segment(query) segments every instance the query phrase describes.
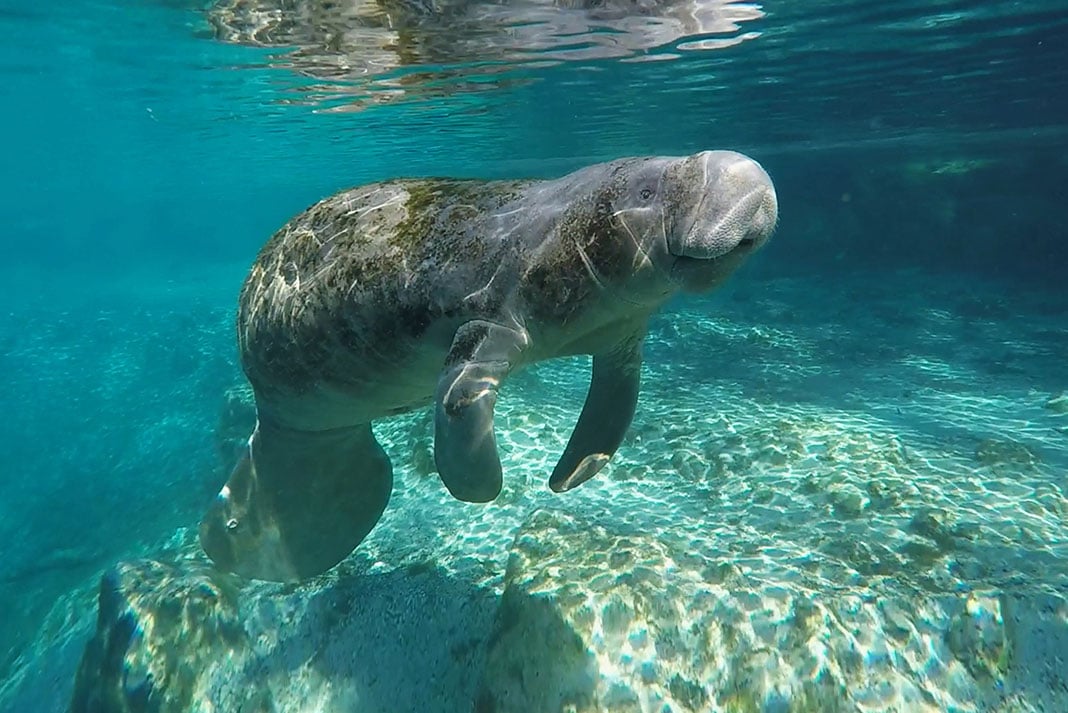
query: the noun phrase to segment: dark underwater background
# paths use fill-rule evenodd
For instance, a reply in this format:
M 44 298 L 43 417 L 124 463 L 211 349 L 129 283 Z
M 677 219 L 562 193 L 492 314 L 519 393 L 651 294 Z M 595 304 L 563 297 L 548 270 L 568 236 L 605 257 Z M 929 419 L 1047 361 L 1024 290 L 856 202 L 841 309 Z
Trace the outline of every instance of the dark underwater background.
M 888 375 L 902 358 L 932 356 L 968 375 L 943 388 L 973 404 L 1010 388 L 1031 398 L 1037 412 L 1060 417 L 1057 428 L 1030 431 L 1026 415 L 946 423 L 924 411 L 930 430 L 971 452 L 990 439 L 1020 447 L 1053 487 L 1068 491 L 1068 422 L 1058 399 L 1068 386 L 1068 2 L 764 1 L 729 30 L 698 37 L 737 40 L 706 49 L 678 49 L 685 36 L 623 56 L 600 57 L 584 39 L 572 57 L 541 50 L 526 58 L 476 49 L 449 65 L 448 28 L 384 77 L 339 76 L 299 51 L 300 32 L 273 42 L 229 40 L 204 3 L 167 0 L 137 3 L 78 0 L 64 3 L 5 2 L 1 5 L 0 226 L 0 375 L 0 680 L 33 665 L 41 638 L 93 619 L 92 599 L 72 599 L 68 620 L 56 622 L 56 602 L 95 583 L 114 562 L 156 553 L 179 528 L 191 528 L 220 486 L 244 422 L 227 422 L 227 392 L 240 381 L 233 332 L 236 297 L 245 272 L 265 239 L 294 213 L 341 188 L 394 176 L 554 177 L 588 164 L 627 155 L 683 154 L 716 147 L 742 151 L 761 162 L 776 183 L 781 219 L 775 238 L 722 292 L 669 305 L 661 332 L 677 312 L 728 313 L 735 322 L 802 322 L 826 336 L 803 397 L 846 409 L 832 379 L 818 374 L 845 366 Z M 865 302 L 874 290 L 897 317 L 864 332 L 881 334 L 883 352 L 851 332 L 851 319 L 875 318 Z M 759 362 L 723 368 L 712 359 L 701 378 L 747 380 L 760 372 Z M 88 630 L 62 650 L 71 679 L 54 682 L 67 696 Z M 789 284 L 774 315 L 754 305 L 778 284 Z M 1054 590 L 1064 587 L 1068 562 L 1054 560 L 1044 569 Z M 797 384 L 771 381 L 763 385 L 786 399 Z M 677 351 L 653 349 L 661 363 L 684 359 Z M 910 419 L 907 395 L 895 418 Z

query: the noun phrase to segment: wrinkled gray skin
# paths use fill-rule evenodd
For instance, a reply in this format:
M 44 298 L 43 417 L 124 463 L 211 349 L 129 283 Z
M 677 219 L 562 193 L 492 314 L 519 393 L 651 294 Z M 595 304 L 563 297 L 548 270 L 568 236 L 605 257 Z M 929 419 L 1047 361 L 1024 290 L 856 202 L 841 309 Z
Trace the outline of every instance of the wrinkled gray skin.
M 714 290 L 769 238 L 777 222 L 777 200 L 770 178 L 757 163 L 737 153 L 716 150 L 687 157 L 634 157 L 588 167 L 553 181 L 400 180 L 360 187 L 328 198 L 291 220 L 263 247 L 243 287 L 239 303 L 238 338 L 243 369 L 255 391 L 258 421 L 247 452 L 201 522 L 201 545 L 220 568 L 258 579 L 295 581 L 324 572 L 346 557 L 375 525 L 388 502 L 392 485 L 392 466 L 371 432 L 372 421 L 432 404 L 435 411 L 435 462 L 442 481 L 456 499 L 489 502 L 501 491 L 502 474 L 494 437 L 493 410 L 499 385 L 513 371 L 531 363 L 567 355 L 592 354 L 592 382 L 577 425 L 548 483 L 555 492 L 570 490 L 596 474 L 615 453 L 632 419 L 638 394 L 642 342 L 649 317 L 676 293 Z

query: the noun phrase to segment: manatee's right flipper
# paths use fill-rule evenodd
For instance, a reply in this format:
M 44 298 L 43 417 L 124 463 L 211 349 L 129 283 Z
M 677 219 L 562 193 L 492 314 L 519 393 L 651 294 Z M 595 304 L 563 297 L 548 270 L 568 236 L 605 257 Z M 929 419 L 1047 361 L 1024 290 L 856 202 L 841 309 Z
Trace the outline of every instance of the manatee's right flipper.
M 200 539 L 203 549 L 219 568 L 251 578 L 276 581 L 297 581 L 327 571 L 351 553 L 377 523 L 389 500 L 392 487 L 392 464 L 374 437 L 369 424 L 323 432 L 302 432 L 258 423 L 245 454 L 201 522 Z
M 462 325 L 456 334 L 435 392 L 435 430 L 434 447 L 436 467 L 443 482 L 454 497 L 466 502 L 488 502 L 496 498 L 502 488 L 502 474 L 494 432 L 494 407 L 499 386 L 530 341 L 526 331 L 520 327 L 508 327 L 484 321 L 473 321 Z

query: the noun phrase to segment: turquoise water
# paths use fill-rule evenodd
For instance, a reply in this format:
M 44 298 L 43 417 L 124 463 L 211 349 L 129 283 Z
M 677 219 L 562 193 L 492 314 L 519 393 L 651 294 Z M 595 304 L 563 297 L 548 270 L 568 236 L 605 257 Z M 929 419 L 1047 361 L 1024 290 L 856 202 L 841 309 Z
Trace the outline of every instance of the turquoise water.
M 530 3 L 314 4 L 148 2 L 7 3 L 0 11 L 4 101 L 2 350 L 0 516 L 0 710 L 190 710 L 526 711 L 851 710 L 1068 710 L 1068 494 L 1068 304 L 1065 215 L 1068 161 L 1067 3 L 853 2 Z M 395 177 L 550 178 L 617 156 L 684 154 L 727 147 L 758 159 L 775 181 L 780 213 L 777 234 L 719 293 L 675 300 L 651 325 L 637 417 L 606 472 L 573 493 L 554 495 L 544 485 L 577 417 L 589 376 L 582 358 L 542 364 L 509 381 L 497 411 L 506 490 L 490 507 L 452 501 L 432 472 L 431 429 L 422 411 L 375 425 L 394 463 L 397 486 L 387 516 L 350 559 L 324 577 L 296 587 L 234 581 L 212 572 L 196 545 L 196 522 L 224 481 L 253 418 L 237 363 L 233 323 L 240 284 L 264 240 L 296 212 L 345 187 Z

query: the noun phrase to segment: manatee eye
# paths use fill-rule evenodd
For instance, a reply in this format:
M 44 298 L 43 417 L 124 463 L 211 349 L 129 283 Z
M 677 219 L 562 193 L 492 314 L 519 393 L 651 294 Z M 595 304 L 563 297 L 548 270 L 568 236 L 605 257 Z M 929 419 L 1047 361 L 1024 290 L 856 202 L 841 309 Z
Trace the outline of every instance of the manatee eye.
M 652 189 L 648 187 L 643 187 L 639 193 L 639 197 L 643 200 L 647 200 L 652 197 L 653 193 Z
M 235 518 L 230 518 L 226 523 L 226 528 L 228 532 L 233 533 L 237 530 L 239 526 L 239 521 Z

